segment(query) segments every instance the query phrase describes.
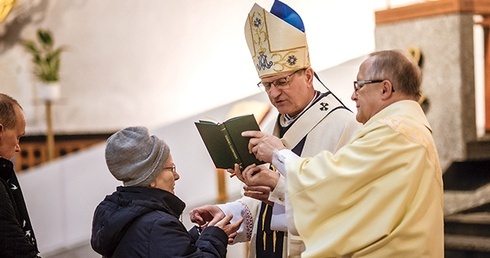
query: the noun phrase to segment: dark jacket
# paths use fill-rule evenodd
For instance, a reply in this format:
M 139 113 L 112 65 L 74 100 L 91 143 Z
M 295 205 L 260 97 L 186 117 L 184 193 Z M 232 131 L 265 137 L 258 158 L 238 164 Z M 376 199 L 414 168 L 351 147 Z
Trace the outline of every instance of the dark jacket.
M 107 196 L 97 207 L 94 214 L 91 241 L 92 248 L 98 253 L 108 257 L 127 258 L 144 257 L 225 257 L 228 237 L 219 227 L 208 227 L 199 235 L 195 226 L 189 233 L 179 219 L 185 207 L 185 203 L 172 193 L 159 189 L 144 187 L 117 187 L 117 191 Z
M 12 162 L 0 157 L 0 257 L 5 258 L 12 258 L 37 257 L 38 251 L 37 245 L 22 192 L 14 170 Z

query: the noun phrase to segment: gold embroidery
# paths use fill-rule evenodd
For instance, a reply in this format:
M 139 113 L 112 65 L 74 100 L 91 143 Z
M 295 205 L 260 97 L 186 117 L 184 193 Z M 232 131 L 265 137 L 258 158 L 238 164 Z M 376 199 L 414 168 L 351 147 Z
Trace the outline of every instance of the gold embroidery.
M 269 206 L 267 205 L 266 204 L 265 209 L 262 215 L 262 223 L 263 239 L 263 249 L 266 250 L 266 237 L 265 226 L 265 222 L 267 211 Z
M 277 238 L 276 233 L 278 232 L 274 231 L 273 232 L 273 251 L 275 254 L 276 250 L 276 240 Z
M 277 172 L 277 170 L 275 166 L 271 164 L 270 167 L 270 168 L 272 171 Z

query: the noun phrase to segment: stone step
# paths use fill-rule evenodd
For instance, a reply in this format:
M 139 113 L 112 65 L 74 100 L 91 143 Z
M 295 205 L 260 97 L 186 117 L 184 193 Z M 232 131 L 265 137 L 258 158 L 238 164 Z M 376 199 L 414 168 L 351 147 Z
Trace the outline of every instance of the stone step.
M 486 258 L 490 257 L 490 238 L 486 237 L 481 237 L 462 235 L 452 235 L 448 234 L 450 235 L 445 235 L 445 258 L 449 258 L 470 257 L 475 258 L 486 257 Z
M 475 213 L 461 214 L 455 214 L 444 217 L 445 223 L 445 234 L 456 235 L 465 235 L 469 236 L 490 237 L 490 212 L 473 212 Z M 490 247 L 490 241 L 489 244 Z
M 443 174 L 444 190 L 449 191 L 474 191 L 490 182 L 490 159 L 478 159 L 480 160 L 475 160 L 457 161 L 453 162 Z

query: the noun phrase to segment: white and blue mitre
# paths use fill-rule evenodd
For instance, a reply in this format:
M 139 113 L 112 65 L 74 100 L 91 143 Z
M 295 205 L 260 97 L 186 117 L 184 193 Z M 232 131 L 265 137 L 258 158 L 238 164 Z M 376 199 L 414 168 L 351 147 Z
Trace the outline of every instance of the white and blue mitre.
M 281 2 L 276 0 L 271 9 L 270 13 L 255 3 L 248 15 L 245 25 L 245 37 L 256 69 L 260 78 L 262 78 L 289 71 L 293 71 L 309 67 L 310 63 L 308 48 L 304 26 L 301 17 L 291 8 L 287 5 Z

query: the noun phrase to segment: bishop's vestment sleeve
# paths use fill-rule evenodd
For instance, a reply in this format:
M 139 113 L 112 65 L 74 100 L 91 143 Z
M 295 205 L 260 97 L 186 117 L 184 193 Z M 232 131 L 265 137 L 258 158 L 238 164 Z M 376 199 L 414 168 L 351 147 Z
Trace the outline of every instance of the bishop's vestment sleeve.
M 260 205 L 260 201 L 255 199 L 243 196 L 243 197 L 236 201 L 230 202 L 223 204 L 218 204 L 218 206 L 226 215 L 231 214 L 233 215 L 232 222 L 233 222 L 243 217 L 244 219 L 237 232 L 237 235 L 234 239 L 234 243 L 250 241 L 253 229 L 253 224 L 255 220 L 255 215 L 257 214 L 257 210 Z

